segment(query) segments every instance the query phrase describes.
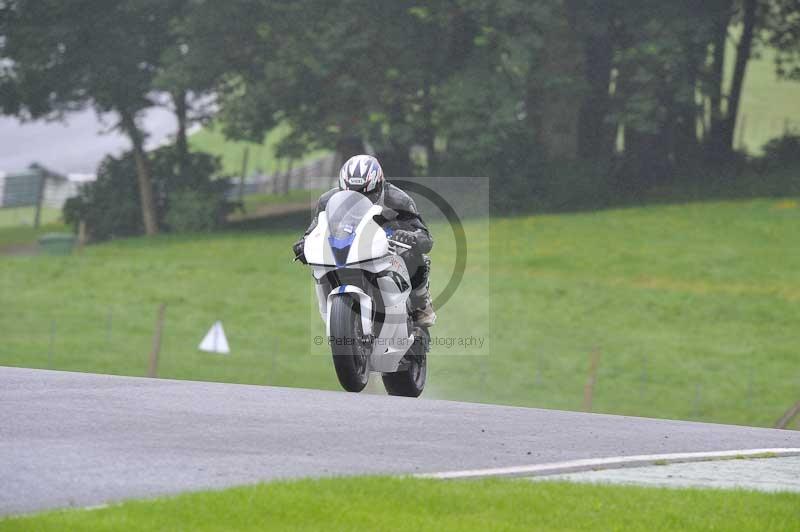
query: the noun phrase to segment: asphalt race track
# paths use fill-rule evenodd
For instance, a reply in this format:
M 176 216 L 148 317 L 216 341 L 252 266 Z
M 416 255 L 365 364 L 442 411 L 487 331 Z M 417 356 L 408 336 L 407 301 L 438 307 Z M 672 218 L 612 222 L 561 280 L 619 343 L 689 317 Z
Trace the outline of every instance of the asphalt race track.
M 0 367 L 0 516 L 68 506 L 90 506 L 127 498 L 149 497 L 189 490 L 225 487 L 287 477 L 392 473 L 428 473 L 464 469 L 493 468 L 612 456 L 764 448 L 800 448 L 799 432 L 440 401 L 293 389 L 110 376 Z

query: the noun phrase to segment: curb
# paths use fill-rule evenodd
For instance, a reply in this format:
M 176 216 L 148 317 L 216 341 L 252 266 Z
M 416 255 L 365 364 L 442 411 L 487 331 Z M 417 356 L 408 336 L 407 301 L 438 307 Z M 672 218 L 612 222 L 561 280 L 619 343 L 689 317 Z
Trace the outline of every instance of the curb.
M 717 460 L 766 458 L 796 456 L 800 456 L 800 448 L 767 448 L 757 449 L 702 452 L 658 454 L 624 456 L 556 462 L 541 464 L 506 467 L 416 474 L 415 478 L 448 480 L 467 479 L 546 476 L 558 474 L 632 467 L 637 467 Z

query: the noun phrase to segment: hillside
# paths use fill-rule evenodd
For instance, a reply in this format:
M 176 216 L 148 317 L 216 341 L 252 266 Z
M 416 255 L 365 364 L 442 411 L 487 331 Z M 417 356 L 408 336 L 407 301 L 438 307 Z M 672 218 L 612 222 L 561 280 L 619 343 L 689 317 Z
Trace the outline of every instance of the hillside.
M 800 249 L 796 246 L 800 209 L 792 200 L 757 200 L 635 208 L 574 214 L 478 220 L 467 223 L 468 259 L 465 279 L 453 300 L 440 309 L 434 336 L 444 339 L 431 353 L 428 396 L 556 408 L 580 409 L 591 353 L 600 353 L 600 364 L 593 405 L 595 411 L 770 426 L 797 398 L 797 324 L 800 319 Z M 270 230 L 119 241 L 86 248 L 82 254 L 69 257 L 6 257 L 0 264 L 0 320 L 4 342 L 0 364 L 136 375 L 145 375 L 158 304 L 168 304 L 159 376 L 166 377 L 338 389 L 328 354 L 311 340 L 324 331 L 315 308 L 309 272 L 291 262 L 290 245 L 306 218 L 302 216 L 274 221 Z M 447 282 L 454 255 L 449 229 L 435 223 L 433 295 Z M 215 319 L 223 320 L 234 353 L 228 357 L 199 353 L 195 347 Z M 484 346 L 451 346 L 445 342 L 470 337 L 485 339 Z

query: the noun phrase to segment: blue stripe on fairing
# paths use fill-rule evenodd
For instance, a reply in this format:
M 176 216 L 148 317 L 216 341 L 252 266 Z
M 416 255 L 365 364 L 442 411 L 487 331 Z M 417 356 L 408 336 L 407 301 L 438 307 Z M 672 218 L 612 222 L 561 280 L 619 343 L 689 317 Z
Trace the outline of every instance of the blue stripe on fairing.
M 341 294 L 345 292 L 347 285 L 348 284 L 344 284 L 339 287 L 339 292 L 337 293 Z
M 334 257 L 337 268 L 346 266 L 346 259 L 350 248 L 355 238 L 355 233 L 353 233 L 344 238 L 336 238 L 332 235 L 328 238 Z
M 335 238 L 333 235 L 329 236 L 329 242 L 332 247 L 338 249 L 343 249 L 353 244 L 356 234 L 354 233 L 344 238 Z

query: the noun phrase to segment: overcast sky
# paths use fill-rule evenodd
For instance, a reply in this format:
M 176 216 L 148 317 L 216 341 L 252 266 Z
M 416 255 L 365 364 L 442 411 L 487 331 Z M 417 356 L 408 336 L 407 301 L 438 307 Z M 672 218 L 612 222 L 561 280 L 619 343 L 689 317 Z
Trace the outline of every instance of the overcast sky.
M 98 163 L 108 154 L 118 154 L 130 148 L 130 142 L 118 132 L 107 132 L 114 121 L 113 115 L 108 116 L 103 124 L 92 110 L 87 110 L 68 115 L 65 122 L 35 122 L 21 123 L 14 118 L 0 116 L 0 172 L 13 172 L 25 169 L 32 163 L 36 162 L 60 173 L 95 173 Z M 176 128 L 175 117 L 168 109 L 153 108 L 144 115 L 142 124 L 149 135 L 148 146 L 160 144 L 169 136 L 174 134 Z

